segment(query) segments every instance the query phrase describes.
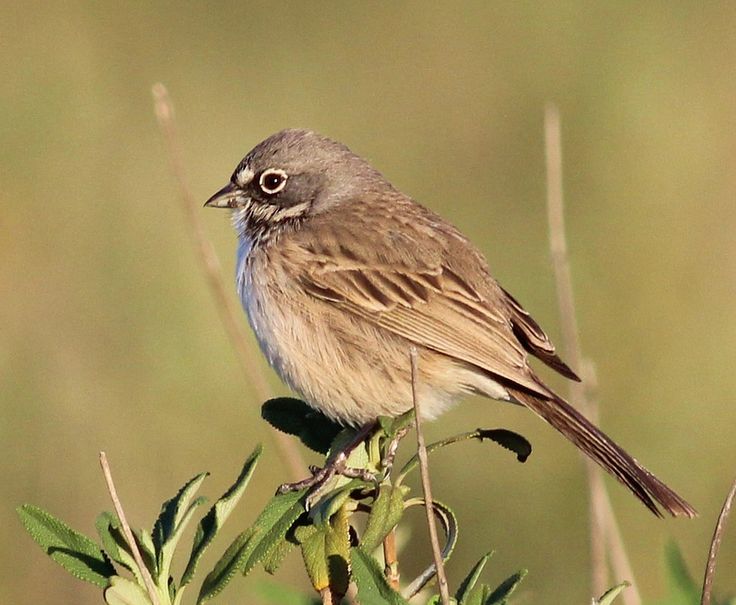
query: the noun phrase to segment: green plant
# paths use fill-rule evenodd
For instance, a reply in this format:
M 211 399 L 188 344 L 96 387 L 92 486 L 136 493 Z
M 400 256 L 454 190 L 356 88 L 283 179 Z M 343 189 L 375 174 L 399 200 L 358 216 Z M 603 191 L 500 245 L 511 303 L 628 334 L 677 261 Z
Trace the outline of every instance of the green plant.
M 335 474 L 319 487 L 276 494 L 251 524 L 235 538 L 202 582 L 196 601 L 199 605 L 216 597 L 237 574 L 247 575 L 258 566 L 273 574 L 290 551 L 299 549 L 309 578 L 319 599 L 272 588 L 263 591 L 261 596 L 283 604 L 341 603 L 353 582 L 360 605 L 403 605 L 420 596 L 436 574 L 434 563 L 400 591 L 393 541 L 395 529 L 409 508 L 425 505 L 424 498 L 413 496 L 405 478 L 419 467 L 417 455 L 393 473 L 393 457 L 400 440 L 412 423 L 412 413 L 395 419 L 382 419 L 372 436 L 349 454 L 344 472 Z M 179 605 L 196 572 L 201 557 L 240 500 L 262 453 L 259 446 L 248 458 L 238 479 L 201 519 L 195 531 L 188 562 L 178 581 L 170 569 L 174 552 L 205 498 L 195 496 L 208 474 L 199 474 L 186 483 L 173 498 L 165 502 L 151 532 L 134 530 L 134 544 L 129 543 L 119 516 L 104 511 L 96 520 L 101 545 L 75 531 L 37 506 L 25 505 L 17 509 L 24 526 L 48 555 L 75 576 L 102 588 L 105 601 L 110 605 Z M 271 399 L 262 408 L 263 417 L 276 429 L 297 436 L 307 447 L 326 455 L 328 462 L 354 435 L 353 430 L 340 428 L 297 399 Z M 455 590 L 453 601 L 463 605 L 500 605 L 506 602 L 526 573 L 518 570 L 496 587 L 481 582 L 481 575 L 492 553 L 484 554 Z M 531 454 L 531 446 L 521 435 L 502 429 L 476 429 L 427 446 L 428 453 L 466 440 L 492 441 L 513 452 L 521 462 Z M 457 540 L 457 520 L 450 506 L 434 501 L 431 508 L 446 536 L 441 555 L 444 562 L 451 556 Z M 594 604 L 609 605 L 626 585 L 615 587 Z M 353 516 L 366 514 L 365 527 L 359 536 Z M 426 604 L 440 604 L 440 595 L 425 596 Z M 135 551 L 140 553 L 145 570 L 136 563 Z M 147 586 L 145 574 L 150 574 L 152 587 Z M 383 545 L 383 556 L 376 552 Z

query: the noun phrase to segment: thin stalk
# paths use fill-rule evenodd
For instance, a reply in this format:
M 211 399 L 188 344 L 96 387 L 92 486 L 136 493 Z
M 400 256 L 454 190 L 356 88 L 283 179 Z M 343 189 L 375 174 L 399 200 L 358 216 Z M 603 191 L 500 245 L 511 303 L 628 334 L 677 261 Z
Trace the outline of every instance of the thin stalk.
M 545 108 L 545 146 L 547 185 L 547 205 L 551 254 L 557 293 L 564 349 L 567 360 L 574 369 L 589 369 L 587 378 L 592 377 L 591 364 L 582 357 L 573 293 L 571 271 L 566 242 L 562 180 L 562 162 L 560 116 L 556 105 L 548 104 Z M 641 605 L 642 602 L 606 490 L 600 469 L 592 460 L 585 458 L 586 471 L 590 494 L 591 583 L 594 594 L 602 594 L 609 585 L 606 550 L 610 550 L 613 565 L 617 574 L 623 574 L 632 583 L 632 589 L 623 593 L 625 605 Z M 570 382 L 569 393 L 570 401 L 578 407 L 596 423 L 599 415 L 598 405 L 588 395 L 582 383 Z
M 146 589 L 153 605 L 159 605 L 159 599 L 155 584 L 138 548 L 135 538 L 129 525 L 115 487 L 110 468 L 105 452 L 101 451 L 99 454 L 100 463 L 110 496 L 115 510 L 122 527 L 124 535 L 133 555 L 134 559 L 146 586 Z
M 433 511 L 433 500 L 429 475 L 427 453 L 421 426 L 421 417 L 418 402 L 417 386 L 418 364 L 418 353 L 416 347 L 412 346 L 410 350 L 412 394 L 415 416 L 415 421 L 417 440 L 417 453 L 419 460 L 421 480 L 426 505 L 425 508 L 430 539 L 438 582 L 441 601 L 443 605 L 450 605 L 449 589 L 439 542 Z
M 237 354 L 236 356 L 247 381 L 253 388 L 257 397 L 263 402 L 273 396 L 273 392 L 260 368 L 257 355 L 243 326 L 242 313 L 226 289 L 219 260 L 213 246 L 207 236 L 200 216 L 201 206 L 192 193 L 187 181 L 174 115 L 174 108 L 167 90 L 163 84 L 157 82 L 152 89 L 155 111 L 166 146 L 172 170 L 178 185 L 180 197 L 189 230 L 211 292 L 215 299 L 217 309 L 226 332 Z M 305 475 L 307 467 L 294 440 L 287 435 L 273 429 L 273 433 L 280 456 L 289 469 L 291 475 L 296 481 Z

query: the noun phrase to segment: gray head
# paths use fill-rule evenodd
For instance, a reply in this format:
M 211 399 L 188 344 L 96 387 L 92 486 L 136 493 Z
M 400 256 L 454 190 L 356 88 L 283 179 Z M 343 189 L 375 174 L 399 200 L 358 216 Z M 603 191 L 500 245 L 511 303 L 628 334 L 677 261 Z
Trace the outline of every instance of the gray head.
M 308 130 L 289 129 L 278 132 L 261 142 L 245 156 L 234 171 L 228 184 L 205 203 L 206 207 L 229 208 L 234 210 L 234 222 L 238 234 L 255 239 L 262 239 L 289 225 L 294 225 L 369 190 L 383 190 L 391 187 L 383 177 L 364 160 L 350 151 L 345 145 Z

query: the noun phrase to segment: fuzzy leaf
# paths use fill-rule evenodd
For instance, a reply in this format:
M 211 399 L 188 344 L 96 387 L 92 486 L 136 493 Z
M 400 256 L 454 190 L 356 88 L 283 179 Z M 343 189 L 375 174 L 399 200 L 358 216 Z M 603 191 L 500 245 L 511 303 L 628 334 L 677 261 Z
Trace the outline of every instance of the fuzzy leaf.
M 167 501 L 162 506 L 161 511 L 153 527 L 152 534 L 153 544 L 158 568 L 168 568 L 170 561 L 164 561 L 163 545 L 177 533 L 183 531 L 182 520 L 191 518 L 190 502 L 206 477 L 209 473 L 200 473 L 185 484 L 174 497 Z M 170 550 L 167 555 L 171 554 Z
M 134 573 L 139 583 L 142 583 L 142 578 L 138 576 L 139 570 L 122 531 L 122 526 L 117 516 L 107 511 L 100 514 L 96 521 L 96 527 L 102 543 L 104 551 L 112 560 L 128 570 Z
M 329 587 L 331 593 L 341 598 L 347 591 L 349 579 L 349 561 L 350 553 L 349 540 L 348 513 L 342 508 L 329 522 L 317 527 L 315 532 L 302 542 L 302 553 L 305 566 L 313 586 L 318 593 Z
M 49 556 L 75 577 L 101 587 L 107 587 L 108 579 L 116 573 L 114 568 L 97 544 L 87 537 L 77 532 L 47 512 L 35 506 L 26 504 L 16 509 L 22 523 L 35 542 L 40 545 Z
M 159 570 L 155 553 L 155 549 L 152 537 L 145 529 L 138 530 L 131 528 L 134 537 L 143 561 L 153 578 L 155 579 L 159 577 Z
M 457 591 L 455 598 L 460 605 L 467 605 L 469 596 L 473 590 L 487 562 L 493 553 L 491 552 L 485 554 L 472 569 L 468 575 L 461 583 Z
M 629 582 L 624 582 L 606 591 L 599 599 L 593 601 L 593 605 L 611 605 L 618 595 L 626 588 L 630 586 Z
M 140 586 L 129 579 L 118 576 L 113 576 L 110 580 L 110 585 L 103 593 L 105 601 L 108 605 L 151 605 L 151 601 L 145 590 Z
M 356 583 L 358 591 L 358 599 L 361 605 L 409 605 L 407 601 L 397 592 L 390 587 L 376 560 L 359 547 L 351 548 L 352 577 Z
M 197 605 L 204 603 L 219 594 L 241 568 L 246 557 L 249 541 L 253 535 L 253 531 L 251 527 L 237 536 L 217 563 L 212 571 L 206 576 L 201 587 L 197 601 Z
M 202 554 L 212 541 L 242 496 L 248 484 L 262 453 L 262 448 L 259 444 L 245 462 L 240 474 L 234 483 L 213 506 L 201 520 L 196 531 L 191 554 L 181 581 L 182 586 L 186 585 L 192 578 Z
M 326 454 L 333 440 L 343 427 L 335 423 L 319 412 L 313 409 L 304 402 L 294 398 L 283 397 L 267 400 L 262 407 L 262 417 L 275 428 L 285 433 L 296 436 L 300 439 L 305 446 L 319 453 Z
M 243 574 L 247 575 L 257 563 L 263 561 L 287 538 L 287 534 L 299 517 L 305 514 L 304 505 L 305 490 L 275 495 L 264 509 L 251 527 L 253 534 L 249 542 L 242 568 Z
M 366 528 L 361 539 L 361 547 L 367 552 L 371 552 L 382 542 L 385 537 L 398 523 L 403 515 L 404 507 L 404 497 L 408 489 L 402 486 L 395 487 L 389 483 L 385 483 L 380 486 L 378 495 L 373 504 Z

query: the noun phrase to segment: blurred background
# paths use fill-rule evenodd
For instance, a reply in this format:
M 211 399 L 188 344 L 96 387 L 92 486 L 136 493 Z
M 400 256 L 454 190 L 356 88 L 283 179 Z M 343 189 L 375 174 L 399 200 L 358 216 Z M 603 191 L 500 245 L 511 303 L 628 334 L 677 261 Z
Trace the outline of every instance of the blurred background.
M 132 525 L 148 525 L 180 484 L 201 470 L 214 471 L 203 492 L 215 498 L 228 486 L 257 441 L 266 443 L 266 456 L 227 532 L 203 564 L 203 572 L 289 474 L 259 413 L 259 402 L 245 381 L 200 270 L 152 108 L 151 85 L 162 80 L 174 99 L 190 188 L 203 201 L 225 183 L 239 159 L 266 135 L 287 126 L 310 127 L 345 142 L 379 168 L 396 186 L 453 221 L 486 253 L 495 275 L 559 341 L 559 325 L 546 229 L 543 106 L 553 100 L 561 109 L 568 236 L 584 353 L 596 362 L 604 429 L 700 509 L 697 521 L 656 520 L 619 485 L 608 484 L 642 593 L 649 601 L 666 596 L 663 546 L 676 539 L 695 575 L 700 579 L 716 516 L 736 471 L 734 343 L 736 339 L 736 170 L 736 4 L 683 2 L 570 2 L 320 3 L 4 3 L 0 9 L 0 235 L 0 394 L 3 494 L 0 510 L 0 603 L 98 603 L 99 591 L 72 579 L 41 552 L 23 531 L 13 509 L 23 502 L 38 504 L 90 535 L 97 512 L 111 508 L 98 465 L 98 450 L 105 449 Z M 525 410 L 472 399 L 425 428 L 429 440 L 479 426 L 512 428 L 530 438 L 536 451 L 525 466 L 498 448 L 469 443 L 432 459 L 436 497 L 455 506 L 462 534 L 448 573 L 455 584 L 482 552 L 497 551 L 486 572 L 491 583 L 525 566 L 530 571 L 518 594 L 518 603 L 589 603 L 587 495 L 582 465 L 572 446 Z M 298 589 L 308 586 L 298 553 L 293 553 L 275 579 L 260 573 L 233 582 L 219 602 L 257 603 L 261 582 L 279 582 Z M 229 281 L 236 244 L 225 213 L 201 210 Z M 736 530 L 732 526 L 724 542 L 716 585 L 721 594 L 736 591 Z M 413 529 L 420 546 L 403 560 L 405 579 L 429 557 L 420 514 Z M 288 392 L 269 371 L 275 393 Z

